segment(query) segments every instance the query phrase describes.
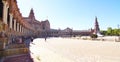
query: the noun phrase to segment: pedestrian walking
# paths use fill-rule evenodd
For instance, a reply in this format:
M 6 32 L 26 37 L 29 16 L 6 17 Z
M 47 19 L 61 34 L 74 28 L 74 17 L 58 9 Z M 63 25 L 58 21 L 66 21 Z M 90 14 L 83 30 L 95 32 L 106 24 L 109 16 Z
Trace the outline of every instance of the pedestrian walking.
M 45 43 L 47 39 L 45 36 Z
M 31 37 L 31 41 L 32 43 L 34 38 L 32 37 Z

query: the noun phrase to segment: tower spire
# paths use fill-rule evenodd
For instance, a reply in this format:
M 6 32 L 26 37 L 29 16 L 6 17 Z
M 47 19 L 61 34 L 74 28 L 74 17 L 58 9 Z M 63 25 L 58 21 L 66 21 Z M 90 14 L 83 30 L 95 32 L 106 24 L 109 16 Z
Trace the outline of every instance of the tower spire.
M 95 25 L 94 30 L 94 34 L 96 34 L 100 33 L 99 22 L 98 24 L 97 16 L 95 16 Z
M 29 18 L 33 20 L 34 19 L 35 21 L 35 18 L 33 8 L 31 8 L 29 16 Z

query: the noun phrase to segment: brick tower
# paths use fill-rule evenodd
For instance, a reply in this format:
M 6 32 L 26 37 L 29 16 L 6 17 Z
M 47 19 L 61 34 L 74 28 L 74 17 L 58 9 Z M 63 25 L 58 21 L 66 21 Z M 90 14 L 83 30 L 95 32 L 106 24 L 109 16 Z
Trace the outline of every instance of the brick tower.
M 95 34 L 99 36 L 104 36 L 102 35 L 101 35 L 100 31 L 99 24 L 97 20 L 97 17 L 95 17 L 95 23 L 94 30 L 93 34 Z
M 94 30 L 94 34 L 100 33 L 100 30 L 99 25 L 97 19 L 97 17 L 95 17 L 95 23 Z
M 30 12 L 29 17 L 32 21 L 35 21 L 35 18 L 33 8 L 32 8 Z

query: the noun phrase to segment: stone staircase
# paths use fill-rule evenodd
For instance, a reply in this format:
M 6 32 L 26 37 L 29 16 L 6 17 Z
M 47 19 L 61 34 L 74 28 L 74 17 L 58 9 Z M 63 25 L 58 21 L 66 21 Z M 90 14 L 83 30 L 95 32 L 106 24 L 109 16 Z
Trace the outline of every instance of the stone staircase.
M 8 46 L 5 41 L 5 40 L 2 39 L 0 43 L 2 47 L 3 46 L 4 47 L 0 48 L 0 62 L 33 62 L 30 56 L 29 52 L 29 48 L 27 47 L 25 47 L 27 46 L 23 43 L 9 44 Z
M 8 48 L 4 49 L 5 50 L 0 51 L 0 56 L 3 57 L 10 56 L 14 55 L 25 54 L 29 53 L 29 49 L 24 46 L 26 45 L 22 44 L 11 44 L 13 45 L 9 45 Z
M 18 55 L 10 56 L 6 57 L 3 62 L 33 62 L 32 57 L 31 59 L 30 54 L 20 54 L 22 55 Z

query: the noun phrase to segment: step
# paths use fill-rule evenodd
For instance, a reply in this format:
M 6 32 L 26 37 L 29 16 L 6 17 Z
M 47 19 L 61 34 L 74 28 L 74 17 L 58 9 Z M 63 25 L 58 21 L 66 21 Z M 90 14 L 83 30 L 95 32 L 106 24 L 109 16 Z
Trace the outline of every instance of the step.
M 26 47 L 25 44 L 12 44 L 10 45 L 9 45 L 7 49 L 19 48 L 25 48 Z
M 15 55 L 24 54 L 29 53 L 29 49 L 27 48 L 17 48 L 13 49 L 7 49 L 3 51 L 0 51 L 1 52 L 0 56 L 3 57 Z
M 21 54 L 19 55 L 9 56 L 5 58 L 3 62 L 33 62 L 32 58 L 31 58 L 30 54 Z

